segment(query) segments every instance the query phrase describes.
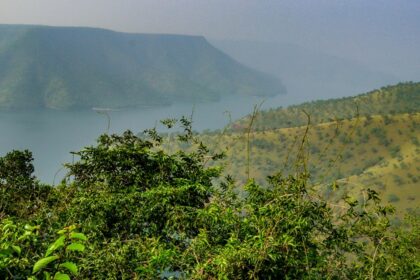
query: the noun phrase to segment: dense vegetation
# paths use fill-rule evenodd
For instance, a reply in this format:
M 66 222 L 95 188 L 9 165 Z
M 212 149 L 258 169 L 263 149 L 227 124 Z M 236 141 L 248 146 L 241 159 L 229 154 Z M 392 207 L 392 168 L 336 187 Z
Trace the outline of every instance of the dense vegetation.
M 335 205 L 325 200 L 312 189 L 304 156 L 299 156 L 295 162 L 295 172 L 289 175 L 273 174 L 263 186 L 250 179 L 243 186 L 244 192 L 238 196 L 232 176 L 221 177 L 221 168 L 213 162 L 222 158 L 224 154 L 214 154 L 193 135 L 190 121 L 184 118 L 180 120 L 185 132 L 177 135 L 178 141 L 194 148 L 187 152 L 177 150 L 170 153 L 161 147 L 164 139 L 152 128 L 141 138 L 128 131 L 121 135 L 101 135 L 98 144 L 75 153 L 80 160 L 68 165 L 69 176 L 56 187 L 41 185 L 33 176 L 32 156 L 28 151 L 13 151 L 0 159 L 0 279 L 71 279 L 157 279 L 161 278 L 218 279 L 418 279 L 420 275 L 419 243 L 420 231 L 418 218 L 413 217 L 398 229 L 390 227 L 393 207 L 381 205 L 377 192 L 368 188 L 363 191 L 363 200 L 359 201 L 353 197 L 344 197 Z M 174 125 L 174 120 L 166 120 L 165 124 L 170 127 Z
M 177 100 L 200 101 L 217 100 L 222 96 L 233 94 L 266 96 L 284 93 L 285 89 L 278 79 L 243 66 L 212 46 L 202 37 L 194 36 L 120 33 L 102 29 L 11 25 L 0 25 L 0 108 L 49 108 L 62 109 L 80 107 L 121 107 L 141 105 L 158 105 L 167 104 Z

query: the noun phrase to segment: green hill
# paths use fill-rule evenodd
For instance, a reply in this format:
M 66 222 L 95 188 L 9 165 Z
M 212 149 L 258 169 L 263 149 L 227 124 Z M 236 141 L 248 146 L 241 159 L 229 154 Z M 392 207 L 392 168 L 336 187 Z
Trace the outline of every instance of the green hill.
M 355 96 L 336 99 L 320 100 L 305 103 L 284 108 L 273 109 L 259 112 L 258 116 L 253 123 L 253 130 L 259 131 L 272 129 L 293 127 L 306 125 L 307 121 L 306 112 L 311 116 L 311 123 L 316 124 L 343 119 L 348 119 L 356 117 L 359 112 L 359 116 L 386 115 L 390 115 L 402 113 L 411 113 L 418 112 L 420 107 L 420 83 L 407 82 L 385 87 L 366 93 Z M 230 125 L 233 131 L 242 131 L 248 126 L 250 115 Z
M 305 152 L 307 159 L 307 166 L 313 184 L 321 187 L 321 192 L 329 196 L 334 194 L 330 188 L 332 182 L 336 182 L 340 187 L 335 193 L 340 196 L 349 192 L 357 198 L 360 189 L 369 187 L 375 189 L 382 197 L 384 201 L 389 201 L 401 211 L 414 209 L 418 206 L 420 179 L 418 175 L 420 170 L 420 112 L 410 114 L 400 114 L 387 117 L 378 115 L 334 122 L 328 122 L 311 126 L 308 131 Z M 302 139 L 305 135 L 306 127 L 283 128 L 250 133 L 250 177 L 262 183 L 266 177 L 277 172 L 285 174 L 293 174 Z M 232 174 L 241 182 L 245 182 L 247 178 L 247 134 L 241 133 L 229 133 L 224 135 L 202 135 L 200 139 L 209 146 L 212 151 L 226 151 L 225 167 L 227 174 Z
M 195 36 L 120 33 L 107 30 L 90 28 L 33 26 L 15 25 L 0 25 L 0 108 L 67 108 L 100 106 L 119 107 L 145 105 L 167 104 L 176 100 L 201 101 L 218 100 L 221 96 L 230 94 L 267 96 L 286 92 L 283 86 L 277 79 L 257 71 L 245 67 L 209 44 L 203 37 Z
M 312 184 L 318 187 L 320 192 L 334 200 L 339 196 L 348 194 L 360 199 L 359 194 L 361 189 L 370 187 L 374 189 L 382 196 L 383 200 L 391 202 L 402 213 L 415 209 L 418 205 L 419 196 L 420 128 L 420 83 L 403 83 L 353 97 L 323 101 L 317 101 L 289 107 L 260 112 L 255 116 L 249 138 L 247 129 L 251 121 L 249 116 L 232 124 L 224 133 L 206 133 L 199 136 L 201 141 L 213 151 L 224 152 L 227 156 L 224 163 L 226 174 L 231 174 L 240 182 L 246 182 L 248 177 L 253 178 L 262 184 L 268 176 L 277 172 L 287 175 L 295 172 L 296 163 L 302 153 L 307 160 L 307 169 L 311 175 Z M 307 131 L 305 144 L 301 150 L 302 140 L 305 136 L 307 120 L 303 110 L 307 111 L 311 118 L 311 124 Z M 333 181 L 340 186 L 338 191 L 334 192 L 330 189 Z M 248 142 L 249 144 L 249 166 L 248 163 Z M 356 117 L 358 107 L 360 116 Z

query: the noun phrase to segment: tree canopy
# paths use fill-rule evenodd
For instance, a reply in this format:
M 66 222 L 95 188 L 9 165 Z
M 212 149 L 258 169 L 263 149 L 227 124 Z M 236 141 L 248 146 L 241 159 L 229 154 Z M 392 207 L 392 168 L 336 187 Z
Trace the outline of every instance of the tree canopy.
M 231 176 L 221 177 L 221 168 L 216 165 L 208 165 L 209 160 L 216 160 L 222 156 L 213 154 L 195 138 L 187 119 L 182 119 L 185 133 L 179 135 L 179 141 L 188 141 L 196 148 L 189 152 L 179 151 L 169 153 L 162 148 L 162 139 L 154 129 L 140 137 L 128 131 L 120 135 L 101 135 L 97 144 L 75 153 L 79 160 L 68 165 L 68 177 L 55 187 L 42 186 L 33 176 L 32 155 L 27 151 L 21 152 L 13 151 L 0 159 L 0 189 L 2 193 L 2 207 L 0 213 L 0 279 L 51 279 L 71 279 L 199 279 L 418 279 L 420 275 L 419 244 L 419 219 L 413 216 L 406 227 L 392 228 L 390 224 L 393 208 L 382 205 L 375 191 L 365 188 L 362 201 L 345 196 L 336 205 L 326 201 L 313 190 L 308 180 L 311 175 L 303 168 L 297 168 L 295 174 L 285 176 L 279 173 L 269 177 L 267 185 L 260 185 L 250 179 L 242 188 L 246 191 L 240 194 L 236 191 L 237 185 Z

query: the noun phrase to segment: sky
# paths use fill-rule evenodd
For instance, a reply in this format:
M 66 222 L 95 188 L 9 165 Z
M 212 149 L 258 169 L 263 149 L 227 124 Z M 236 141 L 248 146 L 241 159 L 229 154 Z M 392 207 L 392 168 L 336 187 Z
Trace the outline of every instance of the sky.
M 0 0 L 0 23 L 57 25 L 62 26 L 84 26 L 101 27 L 119 31 L 145 33 L 168 33 L 202 35 L 211 39 L 220 39 L 292 43 L 339 56 L 353 59 L 391 71 L 395 68 L 405 72 L 408 79 L 420 78 L 420 0 L 253 0 L 154 0 L 150 1 L 136 0 Z

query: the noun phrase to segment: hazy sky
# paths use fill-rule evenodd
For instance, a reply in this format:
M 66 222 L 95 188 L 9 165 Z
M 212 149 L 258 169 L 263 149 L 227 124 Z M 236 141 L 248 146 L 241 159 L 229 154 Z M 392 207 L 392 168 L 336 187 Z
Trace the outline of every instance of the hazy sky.
M 420 79 L 420 0 L 285 0 L 154 0 L 150 1 L 136 0 L 0 0 L 0 23 L 14 23 L 102 27 L 121 31 L 134 32 L 195 34 L 214 39 L 234 39 L 296 43 L 308 47 L 336 55 L 345 56 L 369 63 L 383 63 L 388 69 L 403 63 L 415 74 L 418 61 Z

